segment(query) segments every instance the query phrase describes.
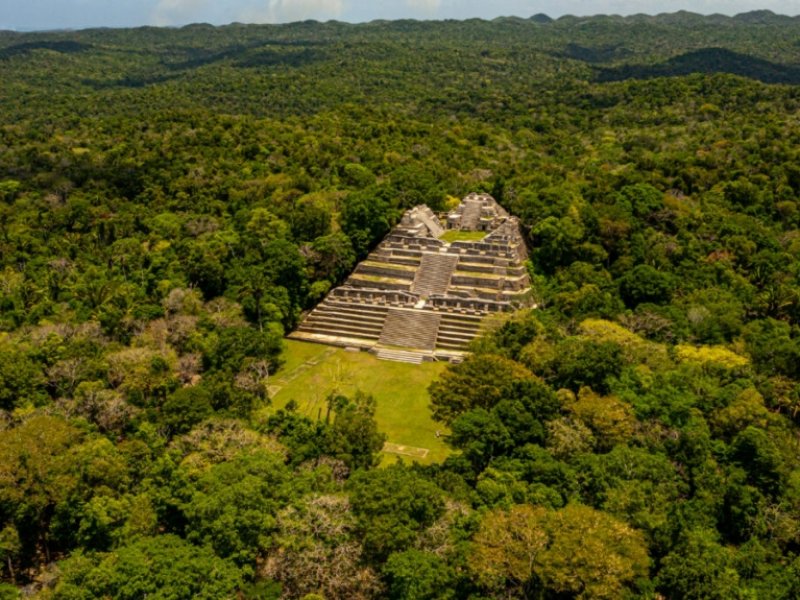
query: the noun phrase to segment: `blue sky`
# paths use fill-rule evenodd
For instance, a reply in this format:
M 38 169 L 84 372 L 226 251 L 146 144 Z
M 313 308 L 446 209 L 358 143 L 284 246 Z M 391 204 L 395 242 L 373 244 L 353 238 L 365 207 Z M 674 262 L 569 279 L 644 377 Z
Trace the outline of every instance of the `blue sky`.
M 540 12 L 556 17 L 563 15 L 622 14 L 672 12 L 683 9 L 705 14 L 717 12 L 730 15 L 756 9 L 770 9 L 779 14 L 800 15 L 800 0 L 488 0 L 193 0 L 0 0 L 0 29 L 23 29 L 77 28 L 98 26 L 179 25 L 195 22 L 222 24 L 233 22 L 279 23 L 307 19 L 325 20 L 334 19 L 352 22 L 361 22 L 376 19 L 414 18 L 421 19 L 468 18 L 472 17 L 491 18 L 503 15 L 529 16 Z

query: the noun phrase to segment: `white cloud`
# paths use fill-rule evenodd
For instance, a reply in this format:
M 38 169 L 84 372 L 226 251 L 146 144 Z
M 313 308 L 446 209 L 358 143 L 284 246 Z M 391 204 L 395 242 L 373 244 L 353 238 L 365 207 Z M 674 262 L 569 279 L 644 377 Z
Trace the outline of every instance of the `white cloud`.
M 188 23 L 198 20 L 198 15 L 202 14 L 209 4 L 209 0 L 159 0 L 152 13 L 152 24 L 159 26 L 165 26 Z
M 340 17 L 344 8 L 344 0 L 263 0 L 244 7 L 237 12 L 236 20 L 248 23 L 281 23 L 311 19 L 322 21 Z

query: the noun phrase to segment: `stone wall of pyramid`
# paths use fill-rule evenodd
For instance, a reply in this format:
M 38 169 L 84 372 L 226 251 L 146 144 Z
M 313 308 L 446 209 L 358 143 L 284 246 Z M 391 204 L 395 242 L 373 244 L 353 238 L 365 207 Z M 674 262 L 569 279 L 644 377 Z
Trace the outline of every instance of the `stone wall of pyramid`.
M 507 311 L 526 304 L 530 283 L 525 264 L 527 250 L 516 218 L 511 216 L 488 194 L 470 194 L 449 214 L 438 216 L 426 206 L 418 206 L 406 212 L 401 221 L 366 259 L 360 263 L 344 284 L 332 290 L 324 300 L 307 315 L 291 338 L 369 350 L 381 357 L 415 362 L 434 359 L 457 359 L 480 332 L 485 317 L 492 313 Z M 486 232 L 467 236 L 452 235 L 452 231 Z

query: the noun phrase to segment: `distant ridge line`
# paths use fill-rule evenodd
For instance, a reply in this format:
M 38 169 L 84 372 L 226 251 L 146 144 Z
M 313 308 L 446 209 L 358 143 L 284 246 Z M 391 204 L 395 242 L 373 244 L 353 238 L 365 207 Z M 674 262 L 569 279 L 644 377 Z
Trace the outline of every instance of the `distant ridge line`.
M 399 19 L 373 19 L 369 21 L 349 21 L 334 19 L 322 21 L 310 19 L 280 23 L 245 23 L 238 21 L 214 24 L 203 22 L 195 22 L 156 26 L 145 23 L 136 23 L 123 27 L 100 25 L 93 25 L 70 27 L 38 27 L 30 25 L 17 26 L 8 24 L 0 25 L 0 35 L 59 34 L 71 34 L 91 31 L 149 29 L 154 30 L 171 30 L 208 28 L 219 29 L 233 27 L 247 27 L 292 28 L 312 26 L 355 27 L 372 27 L 418 23 L 452 23 L 481 22 L 488 23 L 511 20 L 533 23 L 539 25 L 551 25 L 567 24 L 577 21 L 582 23 L 588 20 L 611 19 L 626 21 L 673 22 L 677 20 L 691 20 L 707 22 L 711 24 L 729 21 L 746 24 L 765 24 L 778 25 L 782 23 L 793 23 L 800 19 L 800 14 L 792 15 L 777 13 L 768 9 L 756 9 L 731 15 L 718 13 L 704 14 L 683 10 L 653 14 L 643 13 L 635 13 L 623 15 L 611 13 L 587 15 L 564 14 L 553 18 L 545 13 L 537 13 L 529 16 L 505 15 L 492 18 L 469 17 L 461 19 L 441 18 L 436 20 L 407 18 Z

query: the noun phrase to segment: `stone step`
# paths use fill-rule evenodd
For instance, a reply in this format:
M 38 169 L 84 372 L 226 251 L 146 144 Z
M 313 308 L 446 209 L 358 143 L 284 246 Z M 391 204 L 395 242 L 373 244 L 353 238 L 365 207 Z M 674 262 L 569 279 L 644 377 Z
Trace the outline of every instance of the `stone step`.
M 469 323 L 477 325 L 483 320 L 483 315 L 465 312 L 441 312 L 442 321 L 446 323 Z
M 333 338 L 340 338 L 375 341 L 379 338 L 383 327 L 388 308 L 384 307 L 362 304 L 355 304 L 347 302 L 326 299 L 311 312 L 298 327 L 297 332 L 307 335 L 317 335 Z
M 362 332 L 374 333 L 379 335 L 382 329 L 382 323 L 374 323 L 364 324 L 339 320 L 328 319 L 323 317 L 317 317 L 304 321 L 302 325 L 307 329 L 322 327 L 340 329 L 344 331 Z
M 450 332 L 458 334 L 476 335 L 480 328 L 478 326 L 471 324 L 464 325 L 444 324 L 440 323 L 439 332 L 442 333 L 446 332 Z
M 461 313 L 440 312 L 441 316 L 441 322 L 444 324 L 454 323 L 452 324 L 464 324 L 471 323 L 469 324 L 479 325 L 484 316 Z
M 348 322 L 381 323 L 385 320 L 385 314 L 364 312 L 345 311 L 335 307 L 319 307 L 310 314 L 308 318 L 314 318 L 320 316 L 324 316 L 333 319 L 340 319 Z
M 464 200 L 464 206 L 460 221 L 460 226 L 462 230 L 473 230 L 477 229 L 481 214 L 483 203 L 478 200 Z
M 440 328 L 438 335 L 438 339 L 448 338 L 459 339 L 472 339 L 476 337 L 480 332 L 476 329 L 468 331 L 460 330 L 444 329 Z
M 367 331 L 380 333 L 383 328 L 383 322 L 376 321 L 366 322 L 361 322 L 353 320 L 333 319 L 320 315 L 316 315 L 307 319 L 301 324 L 310 327 L 322 326 L 330 328 L 335 327 L 356 331 Z
M 374 288 L 377 289 L 403 291 L 410 291 L 414 281 L 410 279 L 403 279 L 384 277 L 377 277 L 369 275 L 362 275 L 358 273 L 353 273 L 347 280 L 346 284 L 355 288 L 370 289 Z
M 481 316 L 456 313 L 444 313 L 441 318 L 440 324 L 435 347 L 443 349 L 466 350 L 470 342 L 476 338 L 480 333 L 483 319 Z
M 467 287 L 471 286 L 495 289 L 503 289 L 505 277 L 495 276 L 491 274 L 476 273 L 453 272 L 450 283 L 454 286 Z
M 434 347 L 439 327 L 439 315 L 431 312 L 395 309 L 391 309 L 388 313 L 380 339 L 380 343 L 384 345 L 424 349 L 433 349 Z
M 377 340 L 380 336 L 380 332 L 371 332 L 360 330 L 351 330 L 339 327 L 335 327 L 324 325 L 302 325 L 296 330 L 307 333 L 322 334 L 330 336 L 346 338 L 353 337 L 363 339 Z
M 394 252 L 390 250 L 385 250 L 379 253 L 374 253 L 370 255 L 370 259 L 379 262 L 402 266 L 415 267 L 419 267 L 421 252 L 411 256 L 401 253 Z
M 397 279 L 406 279 L 413 280 L 416 274 L 416 268 L 413 266 L 394 264 L 388 262 L 373 260 L 368 261 L 364 261 L 356 268 L 355 273 L 365 275 L 373 275 L 379 277 L 387 277 Z
M 473 263 L 466 263 L 462 261 L 459 261 L 457 269 L 457 273 L 463 273 L 472 275 L 476 273 L 481 274 L 504 275 L 509 272 L 509 268 L 495 265 L 492 263 L 487 264 Z
M 298 329 L 288 335 L 289 338 L 304 341 L 327 344 L 344 347 L 370 348 L 375 345 L 376 340 L 351 336 L 339 336 L 341 335 L 302 331 Z
M 369 303 L 365 300 L 361 301 L 345 300 L 340 298 L 332 299 L 330 298 L 323 301 L 315 310 L 317 310 L 321 307 L 336 309 L 349 314 L 357 314 L 372 315 L 384 317 L 389 308 L 387 304 L 373 303 Z
M 487 264 L 492 264 L 497 260 L 513 261 L 518 259 L 513 253 L 505 249 L 496 248 L 488 246 L 469 246 L 455 241 L 447 252 L 460 256 L 462 260 L 469 262 L 479 262 Z
M 388 307 L 380 304 L 370 304 L 337 298 L 328 298 L 322 302 L 319 306 L 330 306 L 347 310 L 374 312 L 380 312 L 384 313 L 388 311 Z
M 412 291 L 423 296 L 429 296 L 433 294 L 443 294 L 447 292 L 452 274 L 456 267 L 458 261 L 457 257 L 448 254 L 430 253 L 423 255 L 412 287 Z
M 444 347 L 445 345 L 449 345 L 455 347 L 466 347 L 475 337 L 456 338 L 452 338 L 443 336 L 437 337 L 436 347 Z
M 465 350 L 468 346 L 468 342 L 454 342 L 446 341 L 438 342 L 437 340 L 436 348 L 439 349 L 439 348 L 447 350 L 457 350 L 461 351 Z
M 387 251 L 391 253 L 391 260 L 396 261 L 400 264 L 412 264 L 418 267 L 423 253 L 421 250 L 412 250 L 397 248 L 388 248 Z
M 457 329 L 453 327 L 443 327 L 439 326 L 439 337 L 446 336 L 446 335 L 458 337 L 467 337 L 472 338 L 478 335 L 478 328 L 468 329 Z
M 450 291 L 459 292 L 468 292 L 472 296 L 487 300 L 498 301 L 501 297 L 502 291 L 496 288 L 488 288 L 473 286 L 457 286 L 453 285 Z
M 427 211 L 419 210 L 416 214 L 418 219 L 422 221 L 428 229 L 431 235 L 436 238 L 440 237 L 445 231 L 442 225 L 436 217 L 435 214 L 426 207 Z
M 419 353 L 399 350 L 380 348 L 376 353 L 376 357 L 382 360 L 388 360 L 413 364 L 421 364 L 424 359 L 423 355 Z

